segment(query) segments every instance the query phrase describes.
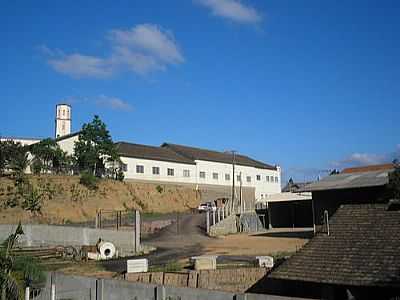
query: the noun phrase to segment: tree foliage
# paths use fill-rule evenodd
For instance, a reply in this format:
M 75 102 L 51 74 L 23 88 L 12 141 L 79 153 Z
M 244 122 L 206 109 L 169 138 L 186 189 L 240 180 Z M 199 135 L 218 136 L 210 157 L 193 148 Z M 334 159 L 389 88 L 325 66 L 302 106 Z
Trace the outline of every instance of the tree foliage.
M 71 158 L 60 147 L 55 140 L 48 138 L 41 141 L 30 146 L 30 150 L 34 158 L 31 165 L 33 173 L 47 173 L 50 171 L 56 173 L 68 173 L 71 166 Z
M 94 116 L 92 122 L 83 125 L 82 129 L 79 134 L 79 138 L 74 147 L 74 153 L 78 168 L 81 172 L 84 171 L 89 172 L 99 177 L 106 175 L 107 163 L 118 160 L 118 154 L 116 148 L 106 127 L 105 123 L 102 122 L 98 116 Z
M 35 259 L 31 257 L 21 256 L 14 256 L 13 250 L 17 241 L 18 237 L 24 234 L 21 224 L 19 224 L 14 233 L 9 236 L 3 243 L 0 249 L 0 282 L 1 300 L 16 300 L 20 299 L 24 287 L 33 283 L 42 283 L 45 279 L 45 275 L 43 270 Z
M 29 164 L 28 153 L 28 148 L 24 146 L 20 143 L 9 140 L 5 141 L 0 141 L 0 175 L 3 175 L 6 170 L 12 171 L 15 175 L 19 175 L 24 173 Z

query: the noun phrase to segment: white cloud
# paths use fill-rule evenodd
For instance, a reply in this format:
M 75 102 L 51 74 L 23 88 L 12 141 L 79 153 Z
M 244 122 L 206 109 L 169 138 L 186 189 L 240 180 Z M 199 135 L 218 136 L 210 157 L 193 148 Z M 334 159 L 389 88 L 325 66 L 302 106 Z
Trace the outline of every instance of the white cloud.
M 60 57 L 54 58 L 49 59 L 48 62 L 55 70 L 61 73 L 73 76 L 74 77 L 99 77 L 97 78 L 107 77 L 112 75 L 114 71 L 114 66 L 104 59 L 93 56 L 89 56 L 78 54 L 73 54 L 69 55 L 64 55 Z
M 108 57 L 104 57 L 92 55 L 84 55 L 80 53 L 69 54 L 67 55 L 59 50 L 51 50 L 45 45 L 39 46 L 40 51 L 48 56 L 48 63 L 58 72 L 79 78 L 82 77 L 88 77 L 105 78 L 125 71 L 143 75 L 153 72 L 165 70 L 168 66 L 180 64 L 184 62 L 184 58 L 172 33 L 154 24 L 141 24 L 127 30 L 115 29 L 110 31 L 108 35 L 108 40 L 111 53 Z
M 331 165 L 336 168 L 342 169 L 348 167 L 353 167 L 378 164 L 387 163 L 391 162 L 395 159 L 400 159 L 400 145 L 396 145 L 396 149 L 392 152 L 382 154 L 366 153 L 354 153 L 342 160 L 332 162 Z
M 197 0 L 196 2 L 210 9 L 213 15 L 225 18 L 238 23 L 249 24 L 257 24 L 262 21 L 262 17 L 256 9 L 250 6 L 244 4 L 238 0 Z
M 119 98 L 115 97 L 111 97 L 103 95 L 100 95 L 96 100 L 96 104 L 102 106 L 110 108 L 114 110 L 129 111 L 131 111 L 133 108 L 129 103 Z

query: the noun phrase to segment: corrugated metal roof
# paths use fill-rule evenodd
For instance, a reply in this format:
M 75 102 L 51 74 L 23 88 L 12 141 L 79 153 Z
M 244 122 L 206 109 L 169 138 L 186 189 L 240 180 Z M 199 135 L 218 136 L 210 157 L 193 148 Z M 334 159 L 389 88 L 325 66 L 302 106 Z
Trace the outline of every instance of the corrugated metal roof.
M 389 180 L 388 175 L 393 169 L 391 170 L 362 172 L 356 173 L 344 173 L 333 175 L 328 176 L 324 178 L 319 181 L 311 183 L 305 186 L 301 191 L 317 191 L 328 190 L 345 189 L 366 187 L 381 186 L 386 185 Z

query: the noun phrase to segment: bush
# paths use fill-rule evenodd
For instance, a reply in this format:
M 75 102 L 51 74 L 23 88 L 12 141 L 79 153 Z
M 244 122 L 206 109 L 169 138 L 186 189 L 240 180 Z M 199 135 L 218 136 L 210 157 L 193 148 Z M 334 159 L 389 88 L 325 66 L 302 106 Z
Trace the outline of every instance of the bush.
M 24 199 L 22 203 L 22 208 L 35 214 L 36 213 L 40 213 L 41 209 L 41 202 L 42 194 L 35 188 L 31 187 L 30 191 L 28 192 L 24 195 Z
M 30 167 L 33 174 L 38 175 L 42 172 L 43 166 L 42 162 L 38 159 L 34 159 Z
M 116 180 L 121 181 L 125 180 L 124 179 L 124 174 L 122 170 L 120 169 L 119 169 L 116 174 Z
M 89 189 L 97 189 L 97 178 L 92 174 L 88 172 L 83 172 L 80 177 L 80 184 L 84 185 L 85 186 Z
M 163 191 L 163 187 L 159 185 L 157 185 L 156 188 L 157 192 L 161 194 Z

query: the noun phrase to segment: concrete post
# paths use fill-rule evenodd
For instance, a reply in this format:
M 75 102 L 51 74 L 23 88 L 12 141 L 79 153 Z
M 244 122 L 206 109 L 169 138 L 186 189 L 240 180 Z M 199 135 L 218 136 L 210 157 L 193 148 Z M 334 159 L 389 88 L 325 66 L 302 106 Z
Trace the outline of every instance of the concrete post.
M 27 287 L 25 289 L 25 300 L 29 300 L 30 298 L 30 289 L 31 288 Z
M 225 207 L 223 207 L 222 210 L 222 220 L 226 219 L 225 218 Z
M 51 295 L 50 299 L 52 300 L 56 300 L 56 288 L 54 283 L 52 283 L 51 286 Z
M 238 294 L 236 295 L 235 295 L 234 299 L 237 300 L 247 300 L 247 295 L 245 294 Z
M 135 233 L 134 231 L 135 237 L 135 253 L 139 253 L 140 251 L 140 236 L 141 232 L 140 227 L 141 224 L 140 219 L 140 213 L 137 209 L 135 212 Z
M 104 297 L 103 293 L 104 285 L 104 280 L 102 279 L 97 279 L 96 282 L 96 300 L 105 300 Z
M 155 291 L 155 295 L 156 293 L 155 298 L 157 300 L 165 300 L 166 298 L 166 294 L 165 287 L 163 286 L 156 286 Z
M 206 214 L 206 232 L 209 233 L 210 229 L 210 211 L 207 211 Z
M 220 208 L 217 208 L 217 222 L 220 222 L 221 218 L 221 212 Z
M 98 227 L 99 229 L 99 214 L 100 213 L 96 212 L 95 225 L 96 230 Z
M 266 203 L 268 218 L 268 222 L 269 228 L 267 229 L 273 229 L 271 219 L 272 219 L 271 216 L 271 210 L 267 201 Z
M 216 215 L 215 211 L 212 211 L 213 225 L 217 224 L 216 223 Z

